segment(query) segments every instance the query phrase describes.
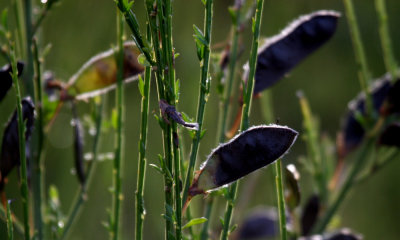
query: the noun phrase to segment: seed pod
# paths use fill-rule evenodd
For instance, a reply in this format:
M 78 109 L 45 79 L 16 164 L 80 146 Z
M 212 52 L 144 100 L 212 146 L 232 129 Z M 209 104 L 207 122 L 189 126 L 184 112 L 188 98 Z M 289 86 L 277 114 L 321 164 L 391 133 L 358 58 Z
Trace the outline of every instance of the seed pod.
M 311 231 L 318 217 L 320 209 L 320 200 L 318 196 L 316 195 L 312 195 L 309 199 L 306 205 L 303 210 L 301 218 L 302 235 L 307 236 Z
M 185 121 L 184 120 L 181 113 L 177 111 L 175 107 L 171 105 L 168 104 L 165 100 L 161 99 L 159 102 L 159 107 L 160 107 L 163 118 L 168 124 L 169 122 L 168 118 L 172 119 L 172 120 L 181 125 L 189 129 L 198 130 L 198 123 L 189 123 Z
M 379 138 L 378 143 L 382 145 L 391 146 L 400 147 L 400 124 L 399 122 L 395 122 L 395 123 L 390 124 L 382 133 Z
M 314 235 L 306 237 L 300 237 L 299 240 L 362 240 L 363 238 L 361 235 L 353 233 L 352 232 L 350 229 L 344 228 L 332 233 L 328 233 L 323 235 Z
M 300 204 L 301 196 L 299 182 L 300 178 L 300 174 L 297 170 L 294 164 L 290 164 L 286 167 L 285 172 L 285 177 L 287 188 L 286 186 L 285 197 L 286 203 L 291 211 L 292 211 Z
M 84 145 L 84 141 L 83 130 L 82 125 L 78 117 L 76 112 L 75 105 L 72 106 L 73 116 L 72 125 L 74 133 L 74 147 L 75 167 L 76 173 L 79 181 L 82 186 L 85 184 L 85 180 L 86 178 L 84 168 L 84 151 L 83 149 Z
M 13 82 L 11 74 L 12 72 L 12 68 L 10 64 L 7 64 L 0 69 L 0 103 L 6 95 L 8 91 L 11 87 Z M 18 77 L 21 76 L 23 70 L 24 64 L 23 62 L 18 61 L 17 63 Z
M 278 235 L 279 229 L 277 211 L 275 208 L 263 208 L 261 209 L 257 208 L 247 217 L 239 227 L 237 235 L 237 240 L 262 239 L 273 239 Z
M 0 165 L 0 191 L 3 191 L 7 175 L 16 166 L 20 166 L 20 158 L 18 128 L 17 110 L 15 110 L 5 129 L 3 136 L 1 152 Z M 22 100 L 22 105 L 23 119 L 25 123 L 25 142 L 27 159 L 29 154 L 29 143 L 30 137 L 32 133 L 34 125 L 34 105 L 30 97 L 27 97 Z
M 397 79 L 395 83 L 393 84 L 388 92 L 386 100 L 383 105 L 380 109 L 380 113 L 384 116 L 386 116 L 395 113 L 400 113 L 400 79 Z
M 115 88 L 116 78 L 117 73 L 116 50 L 112 49 L 99 54 L 93 57 L 87 62 L 82 67 L 76 74 L 72 76 L 67 85 L 68 95 L 77 99 L 86 99 L 106 92 Z M 144 67 L 139 63 L 137 58 L 140 53 L 134 42 L 126 42 L 124 45 L 124 64 L 123 76 L 126 83 L 137 79 L 139 74 L 144 71 Z
M 338 149 L 340 155 L 343 157 L 349 153 L 361 143 L 365 134 L 365 130 L 356 117 L 356 113 L 363 115 L 365 114 L 365 94 L 361 93 L 353 100 L 349 103 L 348 108 L 349 110 L 343 121 L 342 126 L 342 132 L 340 142 L 343 149 Z M 370 90 L 373 104 L 373 108 L 377 111 L 381 108 L 391 88 L 391 81 L 389 75 L 385 75 L 383 78 L 379 79 L 373 83 Z
M 284 155 L 290 148 L 297 138 L 298 133 L 292 129 L 284 126 L 274 125 L 259 125 L 251 128 L 239 134 L 228 142 L 222 144 L 212 151 L 205 163 L 203 163 L 201 169 L 197 172 L 189 191 L 189 195 L 192 196 L 214 190 L 225 185 L 233 182 L 256 170 L 268 165 Z
M 321 10 L 298 18 L 286 27 L 281 33 L 266 40 L 265 44 L 259 48 L 258 55 L 255 77 L 254 95 L 273 85 L 299 63 L 329 40 L 336 31 L 337 23 L 340 13 L 333 11 Z

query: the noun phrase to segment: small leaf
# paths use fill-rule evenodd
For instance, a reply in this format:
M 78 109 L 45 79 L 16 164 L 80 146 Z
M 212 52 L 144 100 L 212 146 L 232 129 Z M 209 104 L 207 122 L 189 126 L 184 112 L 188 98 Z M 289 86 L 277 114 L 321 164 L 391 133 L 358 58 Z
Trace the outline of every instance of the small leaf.
M 149 164 L 149 166 L 156 170 L 158 172 L 162 175 L 164 175 L 164 173 L 162 169 L 158 166 L 155 164 Z
M 138 58 L 138 62 L 142 65 L 146 67 L 150 67 L 151 65 L 147 60 L 147 59 L 143 53 L 139 55 Z
M 237 25 L 238 20 L 237 17 L 237 12 L 238 12 L 237 8 L 231 6 L 231 7 L 228 8 L 228 11 L 231 17 L 232 23 L 235 25 Z
M 138 82 L 138 86 L 141 96 L 144 97 L 144 82 L 141 76 L 139 76 Z
M 193 28 L 195 33 L 194 35 L 195 39 L 199 40 L 204 46 L 208 46 L 208 43 L 204 36 L 204 35 L 200 29 L 195 25 L 193 25 Z
M 204 217 L 200 217 L 202 218 L 197 218 L 191 219 L 188 223 L 184 225 L 182 229 L 185 229 L 195 225 L 201 224 L 207 221 L 208 221 L 208 219 Z

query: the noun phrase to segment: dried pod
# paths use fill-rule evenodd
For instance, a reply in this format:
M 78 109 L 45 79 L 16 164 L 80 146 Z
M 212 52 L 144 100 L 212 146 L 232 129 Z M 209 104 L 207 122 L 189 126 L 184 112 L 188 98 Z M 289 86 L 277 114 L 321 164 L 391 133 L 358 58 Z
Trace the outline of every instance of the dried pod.
M 8 91 L 11 87 L 13 82 L 11 74 L 12 72 L 12 68 L 10 64 L 7 64 L 0 69 L 0 103 L 6 95 Z M 18 61 L 17 63 L 18 77 L 21 76 L 23 70 L 24 64 L 23 62 Z
M 365 115 L 365 94 L 361 92 L 355 99 L 350 102 L 348 106 L 349 110 L 343 121 L 342 126 L 342 134 L 339 135 L 343 138 L 339 141 L 343 149 L 338 149 L 339 152 L 342 158 L 350 152 L 360 144 L 365 134 L 364 128 L 356 118 L 356 114 Z M 392 85 L 389 75 L 385 75 L 383 78 L 379 79 L 372 84 L 370 91 L 372 96 L 373 108 L 378 111 L 382 106 L 384 102 L 387 97 Z
M 74 105 L 72 106 L 73 116 L 72 125 L 74 133 L 74 147 L 75 167 L 76 173 L 79 181 L 82 186 L 83 184 L 84 186 L 86 177 L 85 178 L 84 163 L 84 153 L 83 146 L 84 148 L 83 130 L 82 125 L 77 115 L 76 110 Z
M 3 136 L 1 152 L 0 165 L 0 191 L 3 191 L 7 175 L 16 166 L 20 165 L 19 143 L 18 128 L 18 122 L 17 113 L 15 110 L 5 129 Z M 32 133 L 34 125 L 34 105 L 30 97 L 27 97 L 22 100 L 22 105 L 23 119 L 25 123 L 25 136 L 27 155 L 28 157 L 29 143 L 30 137 Z
M 285 172 L 286 187 L 287 186 L 285 193 L 285 199 L 288 206 L 291 211 L 293 211 L 300 203 L 301 198 L 300 185 L 299 187 L 300 174 L 297 170 L 294 164 L 290 164 L 286 167 Z
M 386 127 L 386 128 L 381 134 L 378 141 L 379 144 L 389 146 L 400 147 L 400 124 L 399 122 L 395 122 Z
M 168 104 L 165 100 L 161 99 L 159 102 L 159 107 L 160 107 L 163 118 L 168 124 L 169 122 L 168 118 L 172 119 L 172 120 L 181 125 L 189 129 L 198 130 L 198 123 L 189 123 L 185 121 L 184 120 L 181 113 L 177 111 L 175 107 L 171 105 Z
M 316 195 L 312 195 L 309 199 L 302 213 L 301 219 L 302 235 L 307 236 L 311 231 L 313 227 L 317 220 L 319 214 L 320 208 L 320 200 L 318 196 Z
M 117 76 L 116 50 L 112 49 L 99 54 L 93 57 L 87 62 L 82 67 L 69 81 L 67 87 L 68 91 L 68 95 L 77 99 L 86 99 L 106 92 L 115 88 Z M 123 76 L 126 83 L 137 79 L 139 74 L 144 71 L 144 67 L 138 61 L 138 57 L 140 52 L 133 42 L 126 42 L 124 45 L 124 72 Z
M 284 155 L 290 148 L 297 138 L 298 133 L 292 129 L 284 126 L 274 125 L 259 125 L 251 128 L 239 134 L 228 142 L 220 145 L 212 151 L 208 158 L 197 173 L 189 190 L 189 195 L 192 196 L 210 191 L 235 181 L 256 170 L 266 166 Z
M 257 208 L 247 217 L 239 227 L 236 239 L 240 240 L 259 239 L 274 239 L 277 235 L 279 233 L 279 229 L 277 211 L 275 208 Z
M 268 39 L 264 45 L 259 48 L 255 77 L 254 95 L 258 93 L 274 84 L 305 58 L 320 47 L 332 37 L 336 30 L 337 25 L 337 21 L 340 15 L 338 12 L 334 11 L 321 10 L 301 17 L 291 23 L 279 34 Z
M 353 233 L 352 232 L 350 229 L 345 228 L 338 231 L 332 233 L 328 233 L 323 235 L 314 235 L 306 237 L 300 237 L 299 240 L 362 240 L 363 238 L 361 235 Z

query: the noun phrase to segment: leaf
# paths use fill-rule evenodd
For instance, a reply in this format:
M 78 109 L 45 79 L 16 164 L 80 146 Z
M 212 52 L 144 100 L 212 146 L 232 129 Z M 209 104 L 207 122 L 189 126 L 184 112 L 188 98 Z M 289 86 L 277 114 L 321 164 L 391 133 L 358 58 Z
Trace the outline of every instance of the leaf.
M 204 217 L 200 217 L 202 218 L 197 218 L 191 219 L 188 223 L 184 225 L 182 229 L 185 229 L 195 225 L 201 224 L 207 221 L 208 221 L 208 219 Z
M 138 82 L 138 86 L 141 96 L 144 97 L 144 82 L 141 76 L 139 76 Z
M 195 33 L 194 35 L 195 39 L 199 40 L 204 46 L 208 46 L 208 42 L 205 38 L 204 35 L 200 29 L 195 25 L 193 25 L 193 28 Z
M 164 173 L 162 169 L 158 166 L 155 164 L 149 164 L 149 166 L 156 170 L 158 172 L 162 175 L 164 175 Z
M 138 62 L 142 65 L 146 67 L 150 67 L 151 65 L 148 61 L 144 54 L 143 53 L 139 55 L 138 58 Z
M 239 134 L 226 143 L 222 144 L 212 151 L 205 163 L 203 163 L 201 169 L 194 179 L 192 185 L 189 190 L 191 196 L 207 192 L 233 182 L 256 170 L 268 165 L 280 158 L 288 151 L 297 138 L 298 133 L 292 129 L 284 126 L 274 125 L 259 125 L 251 128 Z

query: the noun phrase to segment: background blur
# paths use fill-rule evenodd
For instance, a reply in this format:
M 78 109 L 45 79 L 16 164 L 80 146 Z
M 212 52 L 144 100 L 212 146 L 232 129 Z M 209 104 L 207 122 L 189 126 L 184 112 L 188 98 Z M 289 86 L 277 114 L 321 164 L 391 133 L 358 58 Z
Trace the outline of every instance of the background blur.
M 318 115 L 322 129 L 334 139 L 347 104 L 359 91 L 357 71 L 346 20 L 343 15 L 339 22 L 337 32 L 327 44 L 293 70 L 291 74 L 273 87 L 274 113 L 281 123 L 302 132 L 302 119 L 296 94 L 296 90 L 303 90 L 309 101 L 314 114 Z M 52 48 L 45 61 L 46 68 L 55 72 L 57 77 L 66 80 L 76 72 L 91 56 L 108 49 L 116 41 L 116 8 L 113 0 L 61 0 L 59 5 L 53 9 L 45 20 L 40 37 L 43 45 L 51 43 Z M 400 161 L 395 162 L 352 190 L 340 210 L 341 225 L 363 234 L 366 239 L 397 239 L 400 234 L 398 223 L 400 216 L 400 190 L 398 186 L 399 179 Z M 199 68 L 193 36 L 193 23 L 202 28 L 204 13 L 201 0 L 175 0 L 173 18 L 174 47 L 180 54 L 176 61 L 177 76 L 181 84 L 179 110 L 195 118 L 197 104 Z M 59 190 L 63 212 L 67 214 L 78 187 L 77 178 L 71 172 L 73 161 L 71 117 L 70 109 L 64 107 L 47 139 L 46 176 L 46 185 L 55 184 Z M 125 86 L 126 119 L 125 124 L 125 154 L 123 180 L 124 195 L 121 227 L 122 239 L 132 239 L 134 235 L 134 194 L 135 190 L 140 118 L 140 98 L 136 82 Z M 108 239 L 108 233 L 101 223 L 107 220 L 107 210 L 111 205 L 111 195 L 108 190 L 112 183 L 112 161 L 105 161 L 98 164 L 91 189 L 79 220 L 71 232 L 70 239 Z M 282 0 L 278 1 L 265 1 L 262 25 L 262 36 L 273 36 L 299 15 L 322 9 L 331 9 L 343 12 L 343 1 L 321 0 Z M 383 75 L 385 71 L 378 33 L 376 13 L 373 0 L 355 0 L 355 7 L 371 73 L 375 78 Z M 160 216 L 163 212 L 163 177 L 151 168 L 147 168 L 145 199 L 147 214 L 145 221 L 145 239 L 159 239 L 163 237 L 164 219 Z M 270 168 L 261 170 L 255 195 L 247 200 L 247 207 L 236 216 L 237 221 L 255 206 L 275 204 L 275 190 Z M 199 162 L 204 161 L 209 152 L 216 146 L 215 134 L 218 111 L 217 96 L 214 83 L 206 111 L 205 127 L 207 132 L 201 144 Z M 229 34 L 231 21 L 227 9 L 234 1 L 216 0 L 214 8 L 213 43 L 224 42 Z M 400 21 L 400 0 L 386 0 L 395 57 L 400 60 L 400 33 L 397 29 Z M 158 163 L 157 154 L 162 152 L 160 129 L 154 118 L 149 117 L 148 163 Z M 17 199 L 12 205 L 17 215 L 21 216 L 17 173 L 13 171 L 7 189 L 7 197 Z M 4 125 L 14 109 L 15 99 L 13 94 L 9 94 L 0 106 L 0 126 Z M 305 154 L 304 143 L 301 136 L 284 160 L 285 164 L 297 162 L 299 157 Z M 100 152 L 105 153 L 114 151 L 114 132 L 110 130 L 102 134 Z M 253 125 L 263 123 L 259 101 L 255 100 L 250 121 Z M 143 28 L 145 21 L 143 1 L 137 0 L 133 8 Z M 244 53 L 240 65 L 246 60 L 250 50 L 250 32 L 248 28 L 244 34 Z M 303 173 L 301 183 L 303 196 L 308 196 L 312 191 L 309 178 Z M 214 213 L 213 228 L 219 227 L 218 215 L 222 215 L 225 204 L 221 199 Z M 152 85 L 150 111 L 156 111 L 158 107 L 155 84 Z M 115 93 L 111 91 L 107 96 L 107 119 L 115 103 Z M 181 130 L 185 139 L 185 154 L 189 153 L 190 141 L 186 130 Z M 201 217 L 201 197 L 197 197 L 193 203 L 200 207 L 192 215 Z M 78 110 L 82 117 L 89 108 L 87 104 L 81 103 Z M 6 237 L 5 223 L 0 222 L 0 240 Z M 245 186 L 250 177 L 246 177 L 242 182 L 238 195 L 240 200 Z M 11 1 L 0 1 L 0 9 L 11 6 Z M 91 140 L 86 131 L 86 148 L 89 152 Z M 131 33 L 127 30 L 128 39 Z

